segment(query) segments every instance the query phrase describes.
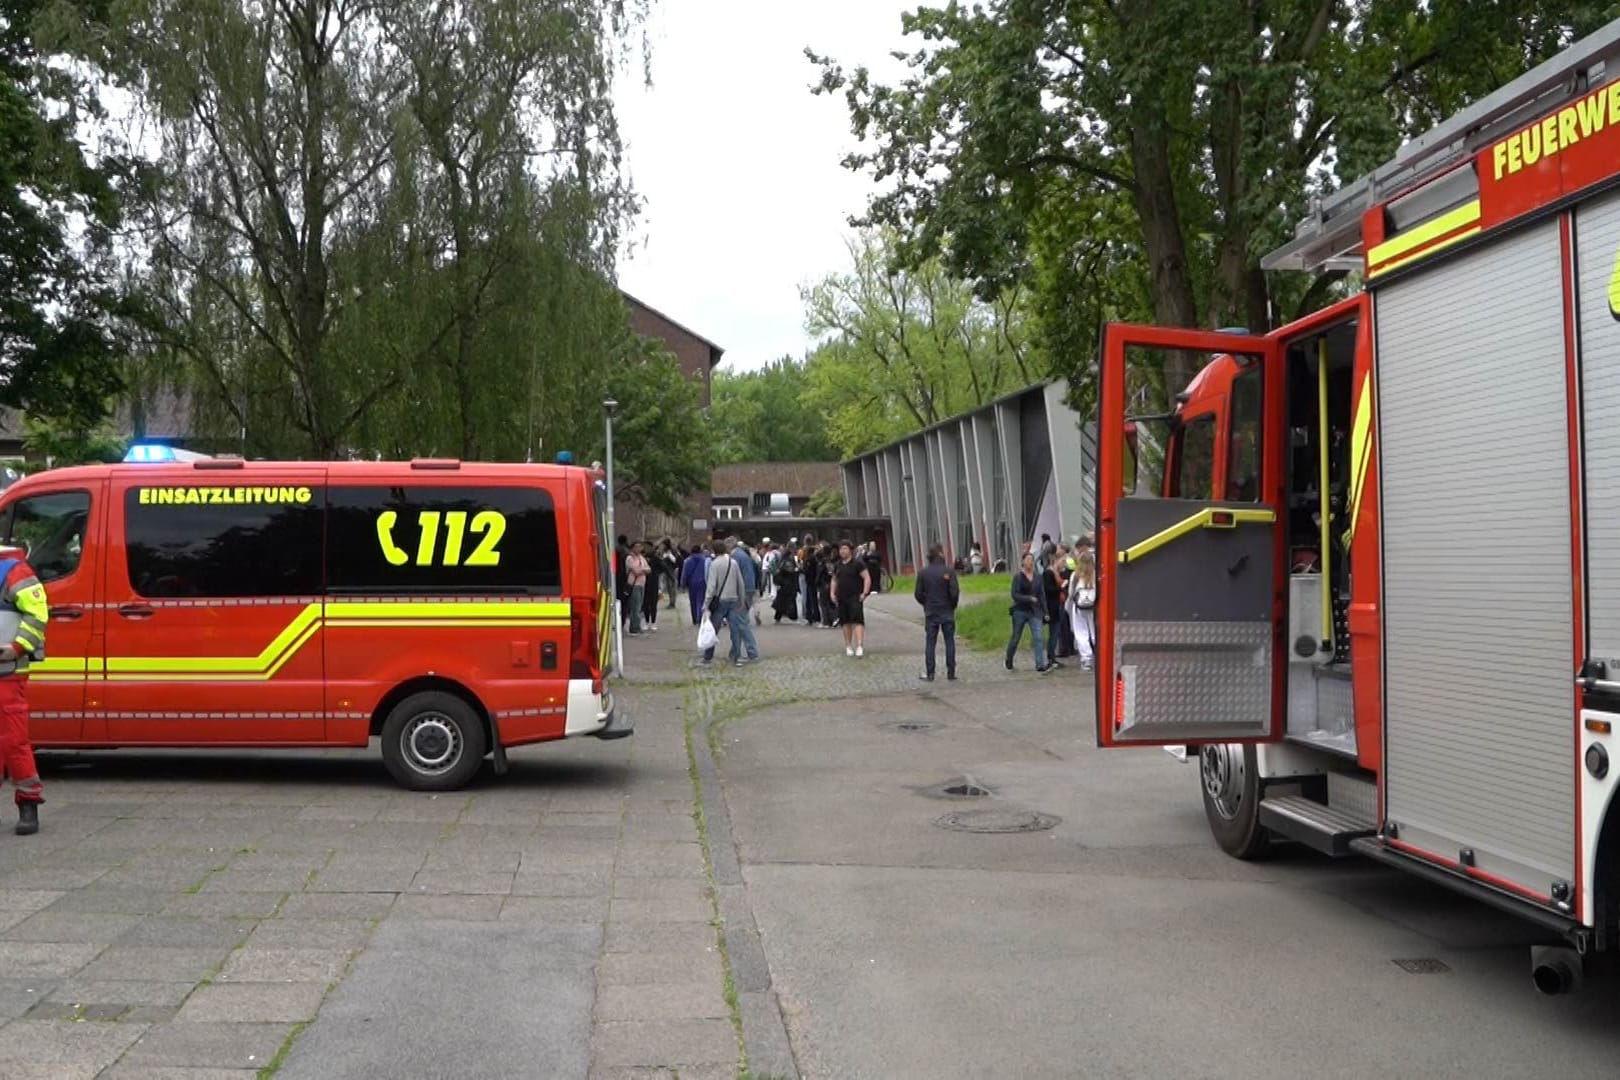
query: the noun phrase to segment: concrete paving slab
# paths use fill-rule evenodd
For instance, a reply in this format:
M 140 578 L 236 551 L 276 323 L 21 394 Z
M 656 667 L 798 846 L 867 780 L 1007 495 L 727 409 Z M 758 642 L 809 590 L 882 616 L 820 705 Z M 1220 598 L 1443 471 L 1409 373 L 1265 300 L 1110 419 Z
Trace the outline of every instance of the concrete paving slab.
M 491 1077 L 533 1075 L 536 1063 L 544 1062 L 549 1076 L 585 1076 L 589 1065 L 591 969 L 600 944 L 600 931 L 589 927 L 550 927 L 521 923 L 478 924 L 448 921 L 390 919 L 380 926 L 373 941 L 316 1019 L 297 1040 L 280 1074 L 280 1080 L 339 1080 L 385 1076 Z M 453 993 L 422 994 L 422 987 L 455 988 Z
M 45 977 L 61 978 L 73 974 L 91 962 L 106 946 L 98 944 L 71 943 L 0 942 L 0 971 L 9 979 L 23 979 Z
M 47 910 L 33 914 L 0 935 L 0 940 L 11 941 L 99 943 L 110 943 L 119 939 L 143 921 L 144 916 L 134 915 L 67 913 Z
M 439 895 L 400 895 L 389 910 L 387 918 L 391 920 L 408 919 L 451 919 L 459 921 L 493 921 L 499 918 L 501 908 L 507 897 L 495 895 L 465 896 Z
M 372 923 L 366 920 L 350 919 L 342 920 L 277 918 L 262 921 L 245 939 L 243 946 L 249 948 L 359 948 L 365 944 L 372 932 Z
M 287 894 L 283 892 L 203 892 L 177 895 L 165 905 L 162 914 L 166 915 L 219 917 L 224 918 L 265 918 L 274 915 Z
M 717 949 L 714 927 L 706 923 L 673 922 L 615 918 L 608 920 L 604 951 L 617 953 L 690 952 L 713 951 Z
M 314 1018 L 327 991 L 328 982 L 310 983 L 220 982 L 201 987 L 187 999 L 176 1018 L 177 1023 L 216 1022 L 305 1022 Z
M 125 932 L 119 939 L 120 944 L 135 946 L 164 947 L 202 947 L 211 946 L 234 947 L 242 943 L 254 929 L 256 922 L 250 919 L 234 919 L 194 916 L 170 916 L 160 915 L 146 918 Z
M 724 1065 L 738 1060 L 738 1048 L 735 1031 L 729 1020 L 646 1020 L 598 1023 L 594 1041 L 594 1060 L 604 1066 L 654 1066 L 673 1065 L 678 1075 L 685 1075 L 687 1066 Z
M 388 893 L 296 893 L 288 896 L 276 914 L 279 919 L 356 920 L 379 918 L 387 914 L 395 902 L 395 895 Z
M 122 1068 L 144 1067 L 151 1068 L 173 1067 L 260 1070 L 272 1061 L 294 1026 L 289 1023 L 267 1023 L 195 1022 L 169 1024 L 153 1027 L 131 1046 L 119 1063 Z
M 230 951 L 231 946 L 189 947 L 162 947 L 116 944 L 109 947 L 79 971 L 76 978 L 87 982 L 118 981 L 146 982 L 156 980 L 196 983 L 216 969 Z
M 510 891 L 513 896 L 604 898 L 610 890 L 612 884 L 610 875 L 605 868 L 595 873 L 540 873 L 520 872 L 515 875 Z
M 17 976 L 0 976 L 0 1024 L 23 1015 L 51 994 L 59 983 L 55 978 Z
M 729 1019 L 730 1013 L 719 984 L 651 984 L 608 986 L 598 992 L 595 1009 L 597 1021 L 619 1021 L 714 1018 Z
M 52 1072 L 56 1075 L 90 1078 L 109 1066 L 148 1030 L 139 1024 L 101 1024 L 35 1021 L 18 1021 L 8 1024 L 0 1041 L 0 1074 L 9 1077 L 23 1075 L 30 1069 Z
M 114 1004 L 125 1007 L 138 1006 L 179 1007 L 196 987 L 195 981 L 137 981 L 89 980 L 76 977 L 65 981 L 49 993 L 46 1000 L 77 1005 Z
M 161 890 L 115 890 L 87 889 L 63 894 L 45 909 L 52 912 L 98 914 L 149 915 L 158 913 L 178 894 Z
M 554 925 L 581 924 L 601 926 L 607 916 L 606 905 L 603 900 L 594 898 L 569 898 L 512 896 L 505 898 L 498 917 L 503 921 L 531 922 Z
M 344 974 L 353 953 L 349 950 L 315 949 L 240 949 L 232 953 L 216 977 L 216 982 L 334 983 Z
M 227 1069 L 158 1067 L 117 1065 L 102 1074 L 97 1080 L 256 1080 L 259 1071 L 253 1069 L 241 1070 Z

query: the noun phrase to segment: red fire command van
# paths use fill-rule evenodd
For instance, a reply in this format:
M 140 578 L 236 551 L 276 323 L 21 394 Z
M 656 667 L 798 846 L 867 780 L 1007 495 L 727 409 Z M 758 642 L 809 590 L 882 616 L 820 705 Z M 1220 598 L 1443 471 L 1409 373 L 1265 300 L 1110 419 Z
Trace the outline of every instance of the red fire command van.
M 1112 325 L 1106 332 L 1099 398 L 1099 742 L 1106 747 L 1179 744 L 1196 748 L 1207 819 L 1220 846 L 1243 859 L 1282 836 L 1336 855 L 1358 853 L 1444 883 L 1539 923 L 1569 943 L 1533 953 L 1537 986 L 1567 990 L 1591 954 L 1620 947 L 1620 800 L 1615 799 L 1620 713 L 1620 21 L 1404 147 L 1397 158 L 1321 205 L 1265 267 L 1361 273 L 1365 292 L 1265 336 Z
M 604 687 L 612 587 L 602 488 L 586 469 L 561 466 L 462 464 L 457 462 L 277 464 L 208 459 L 65 469 L 20 479 L 0 494 L 0 535 L 24 549 L 46 587 L 51 608 L 46 659 L 31 668 L 32 734 L 38 747 L 186 746 L 190 747 L 361 746 L 380 735 L 384 762 L 398 782 L 418 790 L 450 790 L 468 783 L 488 753 L 503 773 L 506 747 L 575 735 L 626 736 L 632 729 Z

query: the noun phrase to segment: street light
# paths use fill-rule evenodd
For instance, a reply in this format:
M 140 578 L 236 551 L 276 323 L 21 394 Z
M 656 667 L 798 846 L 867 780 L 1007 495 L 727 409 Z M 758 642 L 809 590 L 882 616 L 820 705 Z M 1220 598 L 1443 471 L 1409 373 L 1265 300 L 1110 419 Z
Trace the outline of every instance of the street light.
M 613 654 L 612 674 L 616 677 L 622 677 L 622 622 L 617 589 L 618 560 L 619 556 L 616 544 L 613 437 L 613 421 L 620 403 L 610 398 L 602 401 L 605 420 L 605 485 L 607 530 L 608 536 L 604 538 L 604 544 L 615 544 L 613 564 L 616 576 L 613 585 Z

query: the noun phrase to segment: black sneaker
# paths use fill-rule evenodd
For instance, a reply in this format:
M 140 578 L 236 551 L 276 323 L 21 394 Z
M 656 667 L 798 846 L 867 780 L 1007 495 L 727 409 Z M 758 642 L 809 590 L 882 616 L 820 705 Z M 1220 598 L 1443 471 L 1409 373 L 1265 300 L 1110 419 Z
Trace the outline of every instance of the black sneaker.
M 933 682 L 935 678 L 933 674 L 920 674 L 918 678 L 920 681 L 929 682 Z
M 1005 668 L 1010 671 L 1014 669 L 1014 664 L 1013 659 L 1009 657 L 1005 661 Z
M 954 672 L 949 672 L 947 675 L 947 681 L 958 681 L 957 674 Z
M 18 804 L 19 819 L 15 829 L 16 835 L 35 835 L 39 830 L 38 802 L 22 802 Z

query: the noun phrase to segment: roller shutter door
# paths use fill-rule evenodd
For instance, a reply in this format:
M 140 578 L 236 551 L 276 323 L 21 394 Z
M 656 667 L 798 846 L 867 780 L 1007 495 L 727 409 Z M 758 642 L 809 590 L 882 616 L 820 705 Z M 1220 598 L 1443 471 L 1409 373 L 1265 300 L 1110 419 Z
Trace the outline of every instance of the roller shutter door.
M 1620 661 L 1620 317 L 1612 309 L 1610 291 L 1620 257 L 1620 195 L 1612 195 L 1582 206 L 1576 213 L 1585 455 L 1587 567 L 1589 630 L 1588 656 Z
M 1452 860 L 1471 848 L 1478 867 L 1546 896 L 1554 881 L 1574 882 L 1574 742 L 1569 480 L 1563 316 L 1558 226 L 1554 220 L 1525 229 L 1375 293 L 1376 369 L 1382 488 L 1386 713 L 1386 814 L 1404 841 Z

